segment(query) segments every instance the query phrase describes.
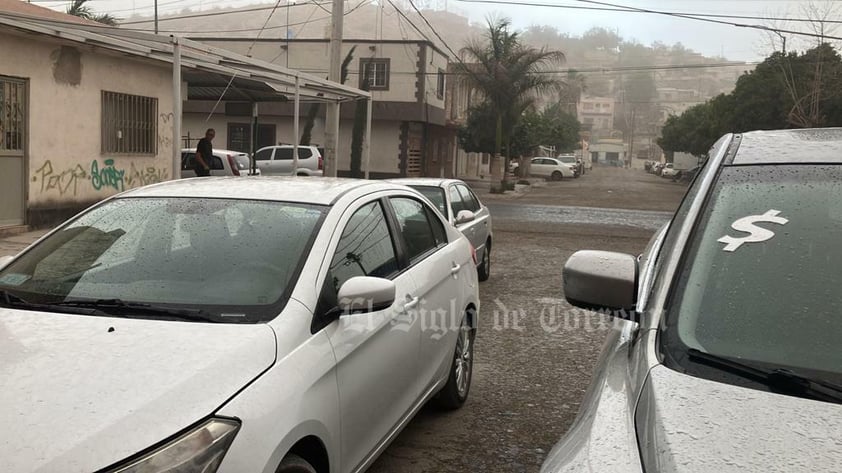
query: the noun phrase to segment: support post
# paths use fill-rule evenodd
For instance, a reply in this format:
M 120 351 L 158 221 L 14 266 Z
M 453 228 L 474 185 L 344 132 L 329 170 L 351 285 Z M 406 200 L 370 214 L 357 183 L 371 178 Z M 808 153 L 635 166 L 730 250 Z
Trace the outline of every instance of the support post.
M 372 97 L 370 96 L 366 99 L 367 103 L 366 125 L 364 141 L 364 179 L 370 179 L 370 165 L 371 143 L 372 113 Z
M 250 138 L 250 152 L 251 160 L 253 168 L 256 167 L 256 162 L 255 157 L 257 149 L 256 148 L 258 129 L 258 114 L 259 116 L 258 103 L 256 102 L 252 102 L 252 120 Z M 256 172 L 256 169 L 252 169 L 253 176 Z
M 158 20 L 158 0 L 154 0 L 154 33 L 157 34 L 159 33 Z
M 337 83 L 341 82 L 341 58 L 344 12 L 344 0 L 332 0 L 332 17 L 329 50 L 329 80 Z M 328 102 L 327 107 L 325 127 L 325 153 L 324 166 L 325 176 L 332 177 L 337 176 L 338 158 L 337 146 L 339 123 L 339 102 Z
M 296 74 L 295 83 L 294 108 L 293 123 L 293 134 L 294 138 L 293 149 L 293 168 L 292 172 L 293 176 L 297 176 L 299 160 L 299 142 L 300 138 L 299 134 L 300 96 L 300 79 Z
M 179 179 L 181 176 L 181 139 L 182 105 L 181 68 L 181 47 L 177 36 L 171 36 L 171 40 L 173 45 L 173 69 L 172 73 L 173 99 L 172 140 L 172 179 Z

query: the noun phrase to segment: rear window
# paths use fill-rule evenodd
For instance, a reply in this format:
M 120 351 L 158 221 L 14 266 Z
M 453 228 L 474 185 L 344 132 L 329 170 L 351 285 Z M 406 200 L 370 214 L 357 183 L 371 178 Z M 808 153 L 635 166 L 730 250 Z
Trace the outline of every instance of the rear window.
M 839 244 L 842 231 L 842 166 L 779 165 L 775 166 L 732 166 L 723 169 L 696 226 L 669 307 L 662 339 L 669 360 L 685 369 L 686 350 L 692 348 L 720 356 L 756 362 L 765 365 L 826 373 L 842 382 L 842 355 L 838 343 L 842 335 L 842 251 Z
M 410 186 L 430 200 L 445 217 L 447 216 L 446 203 L 444 189 L 436 186 Z

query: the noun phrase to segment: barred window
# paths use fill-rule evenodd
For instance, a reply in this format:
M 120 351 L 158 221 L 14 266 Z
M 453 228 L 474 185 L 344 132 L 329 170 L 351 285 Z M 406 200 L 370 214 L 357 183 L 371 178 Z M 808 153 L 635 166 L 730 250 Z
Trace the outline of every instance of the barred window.
M 25 83 L 20 81 L 12 80 L 6 80 L 0 77 L 0 152 L 23 152 L 24 142 L 25 118 Z
M 157 98 L 140 96 L 106 91 L 102 91 L 102 152 L 109 154 L 157 154 L 157 127 L 158 105 Z
M 444 98 L 445 86 L 445 82 L 446 74 L 444 70 L 439 69 L 437 75 L 437 81 L 436 96 L 440 99 Z

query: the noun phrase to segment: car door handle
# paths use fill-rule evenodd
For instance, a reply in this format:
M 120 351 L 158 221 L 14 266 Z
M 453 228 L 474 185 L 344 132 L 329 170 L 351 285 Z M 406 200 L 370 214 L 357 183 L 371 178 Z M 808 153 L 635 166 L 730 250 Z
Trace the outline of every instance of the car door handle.
M 408 302 L 403 306 L 404 311 L 408 311 L 414 308 L 419 304 L 420 298 L 418 297 L 410 298 L 410 296 L 407 296 Z
M 451 273 L 452 275 L 456 275 L 459 271 L 461 269 L 461 265 L 459 264 L 454 263 L 451 269 Z

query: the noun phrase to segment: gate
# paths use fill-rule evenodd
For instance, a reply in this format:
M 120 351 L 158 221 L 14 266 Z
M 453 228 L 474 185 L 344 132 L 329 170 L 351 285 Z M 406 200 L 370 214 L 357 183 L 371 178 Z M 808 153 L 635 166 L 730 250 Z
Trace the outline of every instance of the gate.
M 26 126 L 27 122 L 26 87 L 25 81 L 0 76 L 0 189 L 3 189 L 3 197 L 0 201 L 0 226 L 22 225 L 24 221 L 26 194 L 26 152 L 27 133 Z

